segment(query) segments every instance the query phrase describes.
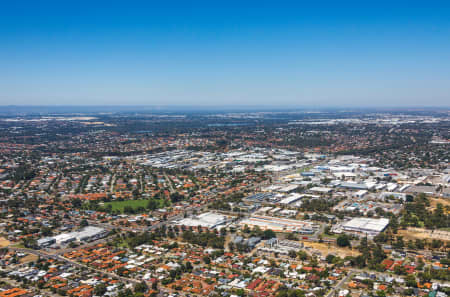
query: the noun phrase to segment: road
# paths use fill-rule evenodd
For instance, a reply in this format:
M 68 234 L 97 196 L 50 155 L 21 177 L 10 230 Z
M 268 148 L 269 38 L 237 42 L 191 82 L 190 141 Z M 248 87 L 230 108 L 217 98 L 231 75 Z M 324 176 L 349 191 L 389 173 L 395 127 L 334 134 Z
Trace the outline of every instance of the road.
M 115 174 L 114 174 L 111 179 L 111 183 L 110 188 L 109 190 L 111 194 L 113 193 L 114 189 L 115 182 L 116 176 Z
M 60 255 L 54 254 L 50 254 L 40 250 L 35 250 L 31 249 L 23 248 L 8 247 L 8 249 L 13 250 L 19 252 L 27 253 L 37 255 L 43 258 L 52 259 L 60 261 L 71 264 L 77 267 L 90 270 L 90 271 L 94 271 L 103 274 L 101 275 L 106 275 L 112 278 L 118 279 L 123 282 L 126 283 L 130 282 L 134 283 L 138 283 L 139 281 L 134 279 L 123 277 L 120 276 L 114 273 L 104 271 L 93 268 L 64 257 Z
M 164 173 L 164 177 L 169 187 L 170 193 L 172 193 L 176 192 L 176 191 L 173 186 L 173 184 L 171 180 L 165 172 Z
M 335 292 L 339 292 L 340 288 L 357 272 L 354 270 L 350 270 L 348 274 L 332 289 L 330 291 L 326 296 L 327 297 L 331 297 L 333 296 Z
M 335 292 L 339 292 L 339 291 L 343 285 L 349 281 L 353 275 L 357 274 L 358 273 L 367 273 L 371 275 L 375 275 L 378 277 L 383 276 L 381 277 L 385 277 L 392 276 L 388 273 L 384 272 L 373 271 L 368 269 L 358 269 L 354 268 L 356 269 L 351 269 L 348 273 L 346 277 L 345 277 L 332 289 L 330 291 L 326 296 L 327 297 L 332 297 Z M 446 286 L 450 285 L 450 282 L 448 282 L 440 280 L 430 280 L 434 283 L 438 283 L 441 285 L 446 285 Z
M 36 250 L 24 248 L 8 247 L 8 249 L 36 255 L 43 258 L 53 259 L 67 263 L 83 269 L 87 269 L 90 271 L 94 271 L 99 273 L 119 280 L 125 283 L 137 283 L 140 281 L 130 278 L 122 277 L 114 273 L 96 269 L 69 259 L 63 256 L 65 253 L 82 248 L 107 242 L 108 237 L 73 248 L 67 248 L 55 251 L 54 253 L 41 250 Z M 189 216 L 196 212 L 203 212 L 208 205 L 204 205 L 198 208 L 190 207 L 186 208 L 184 212 L 174 217 L 171 217 L 169 220 L 161 221 L 151 226 L 133 227 L 117 226 L 92 220 L 88 220 L 89 225 L 96 226 L 109 230 L 115 229 L 121 232 L 128 231 L 137 232 L 144 232 L 154 230 L 170 223 L 175 220 L 179 220 L 185 216 Z M 253 190 L 267 183 L 267 181 L 247 187 L 248 190 Z M 167 180 L 171 191 L 175 191 L 175 190 L 167 175 L 165 174 Z M 116 176 L 113 175 L 110 188 L 111 192 L 114 187 Z
M 20 288 L 24 285 L 22 283 L 12 278 L 2 277 L 1 279 L 0 277 L 0 281 L 13 286 L 14 287 Z M 41 297 L 43 292 L 44 293 L 46 293 L 42 296 L 51 297 L 60 297 L 61 295 L 51 292 L 49 288 L 42 288 L 44 289 L 39 289 Z M 31 288 L 30 287 L 26 289 L 27 291 L 32 292 L 33 295 L 30 296 L 36 296 L 38 295 L 37 288 Z M 12 271 L 13 269 L 9 270 L 7 271 Z

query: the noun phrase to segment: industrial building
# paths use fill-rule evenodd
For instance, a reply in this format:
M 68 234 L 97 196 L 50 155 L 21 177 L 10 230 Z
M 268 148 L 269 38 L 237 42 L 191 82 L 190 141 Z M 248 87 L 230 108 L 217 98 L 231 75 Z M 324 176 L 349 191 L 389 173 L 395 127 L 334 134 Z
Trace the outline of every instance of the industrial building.
M 251 237 L 248 239 L 244 239 L 244 238 L 240 236 L 236 236 L 233 241 L 234 244 L 238 245 L 242 245 L 246 246 L 250 248 L 254 248 L 261 240 L 261 238 L 259 237 Z
M 256 226 L 263 230 L 269 229 L 278 232 L 295 232 L 305 234 L 313 234 L 317 226 L 310 222 L 291 219 L 255 215 L 251 217 L 243 220 L 238 224 L 242 227 L 246 225 L 251 228 L 256 227 Z
M 309 189 L 309 192 L 321 193 L 322 194 L 327 194 L 331 193 L 333 189 L 332 188 L 324 187 L 319 187 L 315 186 L 317 187 L 313 187 Z
M 360 190 L 356 192 L 352 195 L 357 198 L 362 198 L 369 193 L 368 192 L 367 190 Z
M 275 253 L 283 255 L 288 255 L 291 250 L 296 252 L 303 248 L 303 243 L 297 242 L 298 241 L 282 240 L 278 240 L 277 238 L 273 238 L 265 241 L 264 246 L 258 247 L 258 251 L 266 253 Z
M 375 236 L 381 232 L 385 230 L 389 223 L 389 219 L 383 218 L 376 219 L 370 218 L 354 218 L 347 222 L 342 225 L 342 229 L 346 232 L 354 233 L 359 234 L 364 234 L 368 236 Z
M 296 193 L 293 193 L 288 196 L 280 201 L 279 203 L 285 205 L 293 204 L 293 203 L 297 202 L 305 196 L 305 195 L 300 194 Z
M 400 200 L 406 201 L 407 197 L 408 196 L 404 193 L 394 192 L 382 192 L 379 196 L 379 198 L 384 200 L 389 197 L 393 197 L 397 199 L 402 199 Z
M 83 242 L 87 242 L 99 239 L 104 237 L 108 235 L 108 231 L 102 228 L 92 226 L 88 226 L 78 231 L 66 233 L 62 233 L 51 237 L 42 238 L 37 241 L 38 248 L 43 248 L 48 247 L 54 244 L 61 245 L 67 244 L 74 241 Z
M 357 183 L 353 182 L 343 182 L 338 186 L 341 188 L 351 189 L 356 190 L 367 190 L 368 188 L 366 184 Z
M 291 185 L 284 186 L 279 189 L 278 192 L 283 193 L 289 193 L 297 189 L 300 186 L 293 184 L 289 184 Z
M 178 221 L 175 221 L 174 224 L 179 225 L 183 225 L 189 227 L 189 226 L 194 227 L 199 227 L 213 229 L 221 225 L 222 225 L 226 224 L 227 220 L 226 216 L 211 212 L 207 212 L 191 218 L 185 218 Z
M 54 238 L 50 237 L 43 237 L 45 238 L 38 239 L 37 242 L 36 241 L 38 247 L 43 248 L 48 247 L 57 242 L 56 241 Z
M 77 240 L 78 241 L 82 242 L 87 241 L 87 242 L 99 239 L 105 237 L 109 232 L 103 228 L 91 226 L 87 226 L 89 227 L 85 227 L 82 231 L 74 232 Z

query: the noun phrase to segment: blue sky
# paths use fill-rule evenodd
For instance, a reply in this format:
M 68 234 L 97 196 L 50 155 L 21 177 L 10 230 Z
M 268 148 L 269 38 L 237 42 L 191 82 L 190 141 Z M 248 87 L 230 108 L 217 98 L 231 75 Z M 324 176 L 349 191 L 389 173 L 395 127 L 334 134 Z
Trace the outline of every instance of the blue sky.
M 304 1 L 77 1 L 0 1 L 0 105 L 21 104 L 29 105 L 62 104 L 76 105 L 95 104 L 204 105 L 285 105 L 310 106 L 450 106 L 450 4 L 446 1 L 369 1 Z

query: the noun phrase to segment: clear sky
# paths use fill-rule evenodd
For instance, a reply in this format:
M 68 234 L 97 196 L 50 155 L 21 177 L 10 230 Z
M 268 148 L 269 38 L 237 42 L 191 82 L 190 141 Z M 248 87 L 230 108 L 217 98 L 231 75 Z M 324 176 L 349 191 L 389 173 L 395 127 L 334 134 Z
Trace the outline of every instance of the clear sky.
M 45 105 L 50 104 L 84 105 L 89 104 L 220 105 L 376 106 L 450 106 L 450 1 L 221 1 L 171 0 L 153 1 L 44 1 L 5 1 L 0 1 L 0 105 L 21 104 Z

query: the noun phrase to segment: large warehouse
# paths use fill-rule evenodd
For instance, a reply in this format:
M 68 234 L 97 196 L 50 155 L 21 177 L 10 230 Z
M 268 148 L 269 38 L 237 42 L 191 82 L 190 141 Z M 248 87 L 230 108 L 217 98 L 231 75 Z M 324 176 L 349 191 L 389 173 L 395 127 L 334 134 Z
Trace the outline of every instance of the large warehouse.
M 195 227 L 202 226 L 200 227 L 206 228 L 213 229 L 221 225 L 225 225 L 227 221 L 227 217 L 223 215 L 211 212 L 207 212 L 191 218 L 186 218 L 179 220 L 181 221 L 174 222 L 175 225 L 180 225 Z
M 239 224 L 242 228 L 246 225 L 251 228 L 257 226 L 263 230 L 269 229 L 278 232 L 296 232 L 306 234 L 310 234 L 314 233 L 316 226 L 310 222 L 297 220 L 274 217 L 267 216 L 253 215 L 252 217 L 242 220 Z
M 370 218 L 354 218 L 342 225 L 343 230 L 347 232 L 356 233 L 360 233 L 365 234 L 369 236 L 374 236 L 381 232 L 385 230 L 389 223 L 389 219 L 383 218 L 376 219 Z
M 50 237 L 43 238 L 37 241 L 38 247 L 46 247 L 55 244 L 62 245 L 67 244 L 74 241 L 83 242 L 87 242 L 99 239 L 107 236 L 109 232 L 105 229 L 93 226 L 89 226 L 77 231 L 67 233 L 63 233 Z

